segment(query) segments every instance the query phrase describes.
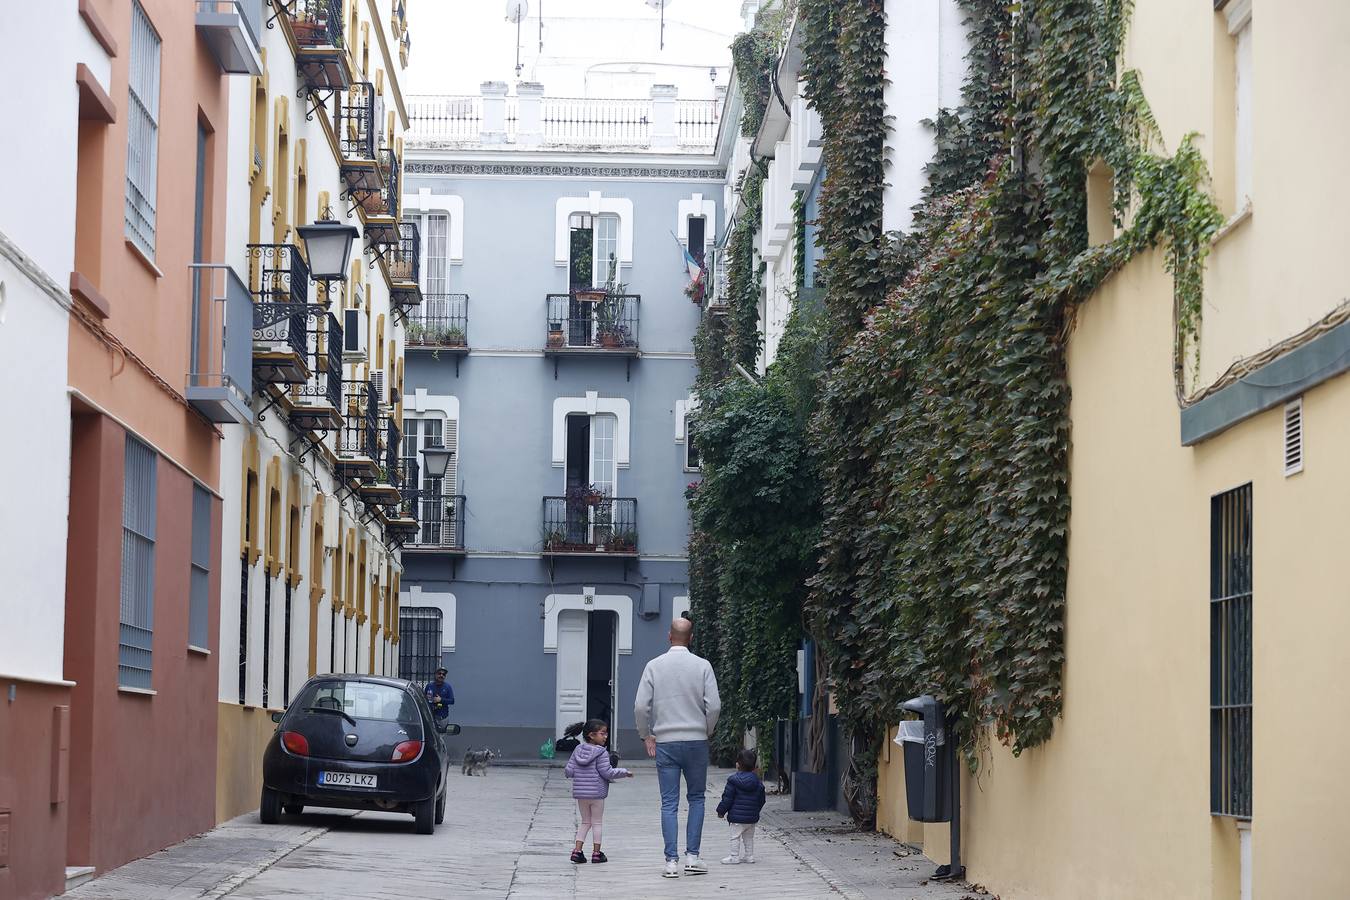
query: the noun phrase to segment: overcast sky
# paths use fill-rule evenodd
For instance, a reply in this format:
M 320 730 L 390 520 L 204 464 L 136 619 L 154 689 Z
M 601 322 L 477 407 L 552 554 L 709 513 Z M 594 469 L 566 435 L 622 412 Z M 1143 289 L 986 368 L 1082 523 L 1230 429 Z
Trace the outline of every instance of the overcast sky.
M 660 50 L 660 14 L 643 0 L 528 0 L 528 17 L 521 25 L 522 80 L 541 80 L 550 96 L 645 96 L 650 83 L 681 83 L 681 96 L 694 97 L 698 91 L 711 96 L 710 66 L 718 69 L 717 83 L 725 84 L 730 61 L 729 40 L 741 29 L 740 0 L 666 0 L 666 48 Z M 516 26 L 505 19 L 507 0 L 410 0 L 408 16 L 413 45 L 405 82 L 405 93 L 477 94 L 481 81 L 494 80 L 515 84 Z M 542 57 L 538 50 L 541 4 L 543 13 L 544 47 Z

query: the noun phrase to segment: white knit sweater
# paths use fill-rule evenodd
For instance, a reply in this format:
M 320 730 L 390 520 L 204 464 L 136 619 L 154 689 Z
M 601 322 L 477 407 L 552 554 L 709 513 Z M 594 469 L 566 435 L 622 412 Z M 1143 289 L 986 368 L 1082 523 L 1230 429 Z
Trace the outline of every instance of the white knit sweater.
M 650 661 L 645 667 L 637 692 L 634 712 L 637 730 L 643 739 L 653 735 L 658 743 L 707 740 L 715 729 L 721 706 L 715 677 L 711 665 L 682 646 L 672 646 L 668 652 Z

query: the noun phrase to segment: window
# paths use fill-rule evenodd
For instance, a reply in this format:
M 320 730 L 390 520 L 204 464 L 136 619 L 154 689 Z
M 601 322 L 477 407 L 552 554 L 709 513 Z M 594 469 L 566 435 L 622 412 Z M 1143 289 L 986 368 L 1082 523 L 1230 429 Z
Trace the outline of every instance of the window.
M 209 571 L 211 555 L 212 496 L 200 486 L 194 485 L 193 496 L 189 601 L 188 645 L 201 649 L 207 649 L 209 645 Z
M 1252 22 L 1251 0 L 1231 0 L 1225 8 L 1230 33 L 1234 41 L 1234 96 L 1235 112 L 1234 129 L 1235 151 L 1234 170 L 1236 207 L 1240 209 L 1250 202 L 1252 183 L 1253 125 L 1252 117 L 1253 95 Z
M 705 238 L 706 218 L 700 217 L 690 217 L 688 221 L 688 248 L 691 255 L 701 268 L 705 261 L 706 243 Z
M 697 444 L 695 421 L 692 417 L 687 417 L 685 427 L 685 471 L 700 471 L 700 459 Z
M 572 290 L 602 287 L 611 282 L 618 284 L 621 279 L 621 268 L 619 260 L 620 238 L 620 219 L 618 215 L 606 214 L 595 216 L 575 212 L 569 219 L 570 237 L 569 285 Z
M 421 469 L 421 451 L 424 447 L 442 445 L 457 452 L 457 422 L 436 417 L 420 418 L 409 417 L 404 419 L 403 462 L 407 470 L 418 472 L 419 505 L 418 516 L 420 527 L 418 543 L 434 545 L 455 545 L 455 530 L 458 526 L 453 497 L 457 483 L 457 455 L 450 458 L 444 479 L 430 478 Z
M 160 40 L 139 2 L 133 0 L 129 78 L 127 180 L 126 193 L 126 236 L 150 258 L 155 256 L 158 106 L 160 82 Z
M 595 415 L 590 418 L 591 429 L 591 472 L 590 482 L 607 496 L 614 497 L 617 477 L 614 451 L 616 418 L 609 415 Z
M 1211 502 L 1211 595 L 1210 599 L 1211 665 L 1211 813 L 1249 820 L 1252 814 L 1252 650 L 1253 595 L 1252 488 L 1249 484 L 1214 497 Z
M 127 435 L 125 450 L 123 530 L 119 628 L 119 686 L 151 689 L 155 550 L 156 454 L 148 446 Z

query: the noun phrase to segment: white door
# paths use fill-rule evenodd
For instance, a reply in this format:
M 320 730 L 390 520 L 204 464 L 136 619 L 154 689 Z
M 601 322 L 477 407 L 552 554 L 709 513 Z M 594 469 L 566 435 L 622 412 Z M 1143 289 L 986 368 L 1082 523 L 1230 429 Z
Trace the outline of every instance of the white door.
M 588 636 L 589 614 L 582 610 L 561 610 L 558 617 L 556 724 L 555 737 L 560 737 L 567 725 L 586 720 L 586 698 L 588 663 Z

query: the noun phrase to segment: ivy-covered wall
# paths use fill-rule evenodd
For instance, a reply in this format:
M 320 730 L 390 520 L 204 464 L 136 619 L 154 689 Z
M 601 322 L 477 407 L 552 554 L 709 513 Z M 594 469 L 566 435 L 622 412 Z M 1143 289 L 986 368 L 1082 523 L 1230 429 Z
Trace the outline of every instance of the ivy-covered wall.
M 707 477 L 693 504 L 696 528 L 691 565 L 708 571 L 719 592 L 714 604 L 693 585 L 695 614 L 740 655 L 720 658 L 719 676 L 749 686 L 742 659 L 766 660 L 788 648 L 779 625 L 801 608 L 807 628 L 825 652 L 832 691 L 851 734 L 875 736 L 896 717 L 899 700 L 927 691 L 944 699 L 961 718 L 963 749 L 973 766 L 982 741 L 997 738 L 1018 752 L 1049 739 L 1061 710 L 1068 507 L 1069 396 L 1064 354 L 1076 306 L 1106 277 L 1143 249 L 1160 247 L 1175 281 L 1175 379 L 1182 396 L 1187 362 L 1194 362 L 1205 253 L 1220 222 L 1202 159 L 1189 138 L 1167 156 L 1135 75 L 1117 66 L 1130 0 L 961 0 L 972 38 L 963 107 L 934 112 L 938 151 L 928 168 L 929 190 L 909 234 L 882 233 L 886 7 L 880 0 L 800 0 L 805 91 L 823 121 L 825 178 L 816 226 L 823 253 L 824 315 L 816 320 L 795 310 L 795 338 L 760 385 L 738 384 L 731 362 L 754 358 L 752 298 L 759 293 L 753 256 L 733 245 L 733 309 L 727 323 L 705 322 L 698 341 Z M 1114 239 L 1088 246 L 1086 173 L 1102 165 L 1114 175 Z M 728 720 L 730 728 L 754 725 L 791 708 L 771 689 L 768 703 L 745 697 Z M 855 778 L 872 772 L 873 736 L 854 761 Z M 725 636 L 770 614 L 775 626 Z M 768 569 L 735 558 L 743 549 L 774 565 Z M 738 604 L 749 604 L 734 624 L 725 617 Z M 747 197 L 759 187 L 746 175 Z

